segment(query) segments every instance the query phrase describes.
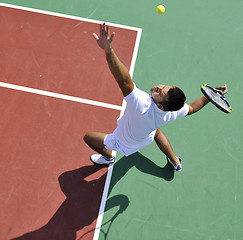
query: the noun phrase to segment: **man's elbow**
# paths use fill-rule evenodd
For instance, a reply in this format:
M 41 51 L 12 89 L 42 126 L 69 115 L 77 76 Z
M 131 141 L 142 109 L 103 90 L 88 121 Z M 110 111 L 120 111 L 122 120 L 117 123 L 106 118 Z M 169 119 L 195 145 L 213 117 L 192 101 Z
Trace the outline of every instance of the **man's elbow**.
M 193 114 L 197 112 L 199 110 L 196 110 L 192 107 L 194 106 L 189 105 L 189 110 L 187 116 Z

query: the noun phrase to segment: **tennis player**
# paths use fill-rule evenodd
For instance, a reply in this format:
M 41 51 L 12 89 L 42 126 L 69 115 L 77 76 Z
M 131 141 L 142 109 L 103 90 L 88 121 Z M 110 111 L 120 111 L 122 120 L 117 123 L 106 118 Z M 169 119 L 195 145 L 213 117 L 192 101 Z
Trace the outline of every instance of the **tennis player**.
M 98 153 L 91 156 L 91 161 L 97 164 L 111 164 L 115 162 L 115 158 L 112 154 L 112 150 L 119 152 L 126 156 L 130 155 L 147 146 L 154 140 L 160 149 L 167 157 L 167 159 L 172 165 L 176 171 L 181 171 L 182 167 L 180 158 L 176 156 L 165 134 L 161 131 L 160 127 L 166 123 L 192 114 L 198 111 L 206 105 L 209 101 L 204 96 L 196 100 L 190 104 L 185 104 L 186 96 L 180 88 L 173 86 L 161 85 L 155 86 L 151 88 L 151 95 L 137 88 L 131 78 L 128 70 L 122 62 L 118 58 L 111 45 L 115 33 L 109 34 L 109 26 L 104 23 L 100 25 L 100 36 L 94 33 L 93 36 L 97 42 L 100 48 L 104 50 L 109 68 L 118 84 L 122 92 L 127 105 L 124 114 L 117 121 L 117 127 L 113 133 L 109 134 L 97 132 L 88 132 L 84 137 L 84 141 L 94 150 Z M 223 94 L 227 93 L 227 85 L 216 88 L 222 90 Z

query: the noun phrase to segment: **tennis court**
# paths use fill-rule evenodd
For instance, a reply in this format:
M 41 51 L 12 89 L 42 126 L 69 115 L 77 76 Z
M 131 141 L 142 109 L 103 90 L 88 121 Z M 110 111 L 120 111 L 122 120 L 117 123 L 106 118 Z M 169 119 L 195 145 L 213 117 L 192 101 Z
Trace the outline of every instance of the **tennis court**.
M 170 2 L 146 1 L 129 1 L 116 2 L 108 0 L 102 1 L 54 1 L 50 0 L 36 1 L 3 1 L 0 6 L 0 100 L 0 184 L 0 239 L 98 239 L 102 240 L 147 239 L 188 239 L 222 239 L 229 240 L 242 238 L 243 209 L 241 203 L 243 199 L 241 148 L 243 134 L 241 120 L 243 116 L 241 111 L 242 101 L 240 90 L 243 86 L 241 79 L 243 74 L 242 17 L 243 3 L 239 0 L 229 3 L 225 1 L 174 1 Z M 110 23 L 112 31 L 116 31 L 113 46 L 118 56 L 128 68 L 137 86 L 148 93 L 151 87 L 160 83 L 180 86 L 186 94 L 188 104 L 201 96 L 200 86 L 205 83 L 215 86 L 227 84 L 229 90 L 226 96 L 232 106 L 232 113 L 224 114 L 211 104 L 196 114 L 166 125 L 162 129 L 170 141 L 176 153 L 183 161 L 183 171 L 176 174 L 154 143 L 129 157 L 125 157 L 118 153 L 116 165 L 110 168 L 93 165 L 89 159 L 92 152 L 81 139 L 87 131 L 112 132 L 116 126 L 116 121 L 124 107 L 121 93 L 107 66 L 104 55 L 92 37 L 92 32 L 99 32 L 99 23 L 104 21 Z M 167 10 L 162 16 L 156 13 L 157 4 L 163 4 Z

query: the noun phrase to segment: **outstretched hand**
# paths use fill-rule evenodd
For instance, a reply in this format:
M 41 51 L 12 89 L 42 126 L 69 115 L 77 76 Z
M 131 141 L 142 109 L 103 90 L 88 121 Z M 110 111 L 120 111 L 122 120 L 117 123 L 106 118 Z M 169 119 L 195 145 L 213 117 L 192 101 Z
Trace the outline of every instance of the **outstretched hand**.
M 96 33 L 93 33 L 93 37 L 94 37 L 101 49 L 102 48 L 106 52 L 110 51 L 111 47 L 111 43 L 115 34 L 114 32 L 113 32 L 110 37 L 109 34 L 109 26 L 104 23 L 102 24 L 100 24 L 100 36 L 98 37 Z
M 223 95 L 227 93 L 228 91 L 226 83 L 224 86 L 216 87 L 216 89 L 221 91 Z

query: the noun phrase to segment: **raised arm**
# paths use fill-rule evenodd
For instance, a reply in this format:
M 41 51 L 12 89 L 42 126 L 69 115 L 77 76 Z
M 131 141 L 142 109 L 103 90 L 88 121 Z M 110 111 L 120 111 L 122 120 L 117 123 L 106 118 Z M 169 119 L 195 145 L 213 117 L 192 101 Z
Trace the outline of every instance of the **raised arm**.
M 113 32 L 110 37 L 109 34 L 109 26 L 104 23 L 100 25 L 100 34 L 99 38 L 94 32 L 93 36 L 97 42 L 100 47 L 105 51 L 107 62 L 111 71 L 119 86 L 123 94 L 123 96 L 127 96 L 134 88 L 134 84 L 132 80 L 128 70 L 126 67 L 119 59 L 112 48 L 111 43 L 113 39 L 115 33 Z
M 191 115 L 191 114 L 195 113 L 201 109 L 207 104 L 208 104 L 209 100 L 204 96 L 196 100 L 189 104 L 189 111 L 187 115 Z M 226 94 L 227 92 L 227 85 L 225 84 L 224 86 L 216 87 L 216 89 L 221 90 L 223 94 Z

